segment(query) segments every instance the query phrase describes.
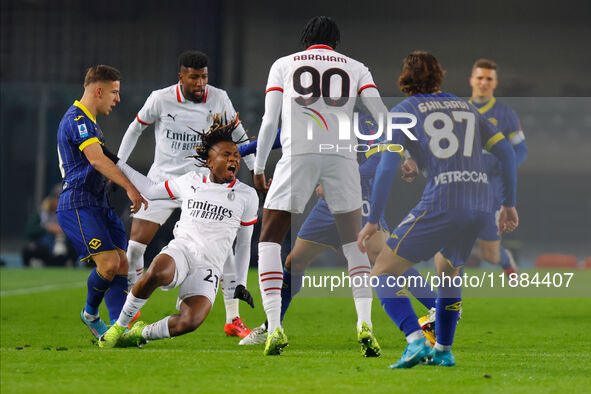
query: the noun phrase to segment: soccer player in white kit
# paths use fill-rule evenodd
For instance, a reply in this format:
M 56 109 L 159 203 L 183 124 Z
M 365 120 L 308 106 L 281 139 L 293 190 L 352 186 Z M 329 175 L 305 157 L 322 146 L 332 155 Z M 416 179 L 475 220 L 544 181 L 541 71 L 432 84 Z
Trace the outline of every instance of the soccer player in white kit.
M 256 191 L 251 187 L 236 180 L 241 158 L 232 136 L 239 123 L 236 117 L 227 123 L 216 115 L 214 123 L 209 131 L 200 135 L 202 143 L 197 149 L 196 158 L 200 165 L 210 169 L 209 175 L 204 175 L 194 170 L 180 177 L 156 183 L 137 172 L 120 160 L 118 166 L 148 199 L 179 199 L 182 204 L 180 220 L 175 225 L 174 238 L 154 260 L 147 271 L 130 291 L 117 322 L 99 339 L 99 347 L 104 348 L 139 345 L 147 341 L 177 336 L 193 331 L 204 321 L 213 305 L 225 261 L 232 248 L 233 241 L 237 240 L 236 260 L 249 262 L 250 256 L 250 242 L 254 224 L 257 220 L 258 198 Z M 180 286 L 177 307 L 181 312 L 148 325 L 143 322 L 136 322 L 129 332 L 124 334 L 125 328 L 157 287 L 167 290 Z
M 192 155 L 200 143 L 200 136 L 193 130 L 207 130 L 212 123 L 212 116 L 216 113 L 225 113 L 231 117 L 236 113 L 226 92 L 208 84 L 208 57 L 199 51 L 184 51 L 179 58 L 179 82 L 166 88 L 153 91 L 128 128 L 122 140 L 118 154 L 121 161 L 126 162 L 137 143 L 139 137 L 148 126 L 154 124 L 156 145 L 153 163 L 147 176 L 155 182 L 176 178 L 196 169 L 193 160 L 188 160 L 187 156 Z M 158 230 L 166 221 L 174 210 L 181 207 L 180 202 L 173 200 L 166 201 L 160 200 L 149 204 L 149 209 L 134 215 L 131 230 L 127 253 L 129 264 L 128 282 L 130 289 L 142 274 L 144 267 L 144 252 Z M 250 330 L 244 325 L 239 315 L 239 300 L 234 298 L 235 289 L 239 286 L 239 292 L 245 292 L 248 266 L 236 267 L 231 253 L 224 268 L 222 285 L 226 310 L 226 324 L 224 330 L 227 335 L 243 337 L 249 334 Z M 234 139 L 239 142 L 247 134 L 240 124 L 234 131 Z M 254 157 L 244 159 L 247 166 L 252 170 Z M 205 176 L 208 172 L 208 168 L 200 168 L 196 170 Z
M 264 116 L 259 134 L 254 173 L 255 188 L 268 192 L 264 205 L 262 227 L 259 243 L 259 283 L 269 326 L 264 355 L 279 355 L 288 342 L 280 323 L 281 291 L 282 279 L 281 244 L 290 226 L 292 213 L 302 213 L 318 182 L 323 185 L 327 204 L 335 219 L 351 278 L 358 275 L 367 280 L 370 270 L 369 258 L 356 247 L 356 237 L 361 228 L 361 191 L 356 152 L 352 149 L 319 151 L 319 147 L 339 144 L 339 120 L 333 113 L 338 110 L 352 120 L 356 97 L 360 97 L 374 119 L 383 118 L 388 111 L 382 102 L 370 72 L 363 64 L 334 50 L 340 39 L 339 27 L 331 18 L 322 16 L 311 19 L 302 34 L 301 41 L 305 50 L 279 59 L 272 65 L 267 82 Z M 368 285 L 358 286 L 353 285 L 352 290 L 358 317 L 357 327 L 358 339 L 366 349 L 366 355 L 379 354 L 379 348 L 372 332 L 371 317 L 372 290 Z M 282 122 L 281 133 L 282 157 L 277 164 L 271 185 L 266 182 L 264 171 L 267 158 L 275 137 L 280 117 Z M 310 140 L 305 140 L 310 131 L 314 137 Z M 313 116 L 319 124 L 308 121 Z M 356 137 L 347 142 L 356 143 Z

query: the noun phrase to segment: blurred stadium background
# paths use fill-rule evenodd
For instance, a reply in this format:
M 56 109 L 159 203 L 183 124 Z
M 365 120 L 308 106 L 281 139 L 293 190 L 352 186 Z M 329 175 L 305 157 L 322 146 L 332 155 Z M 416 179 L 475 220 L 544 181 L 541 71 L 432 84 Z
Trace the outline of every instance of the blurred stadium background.
M 518 199 L 521 227 L 504 241 L 519 254 L 520 265 L 533 266 L 535 258 L 542 253 L 574 254 L 579 263 L 591 255 L 591 52 L 586 48 L 591 42 L 590 3 L 565 1 L 542 6 L 537 1 L 445 2 L 431 0 L 416 2 L 380 1 L 345 3 L 337 0 L 284 2 L 266 0 L 251 2 L 235 0 L 213 1 L 127 1 L 105 0 L 94 3 L 66 0 L 1 0 L 1 49 L 0 174 L 1 178 L 0 245 L 2 262 L 12 267 L 21 265 L 20 251 L 26 243 L 27 221 L 39 211 L 42 201 L 60 179 L 56 150 L 56 130 L 63 113 L 82 93 L 82 78 L 89 65 L 103 63 L 118 67 L 123 75 L 121 102 L 110 116 L 98 118 L 111 151 L 117 149 L 125 130 L 151 91 L 177 82 L 177 56 L 185 49 L 199 49 L 210 55 L 209 83 L 227 90 L 251 137 L 257 134 L 263 110 L 264 90 L 269 67 L 275 59 L 298 49 L 299 34 L 308 19 L 315 15 L 331 15 L 341 27 L 342 41 L 339 50 L 368 64 L 383 96 L 401 96 L 395 82 L 402 58 L 413 49 L 425 49 L 436 55 L 447 71 L 443 89 L 461 96 L 470 96 L 468 79 L 473 61 L 484 56 L 499 63 L 499 87 L 495 93 L 518 112 L 528 143 L 528 158 L 519 170 Z M 409 186 L 400 184 L 391 197 L 398 207 L 388 215 L 393 228 L 417 199 L 424 183 Z M 152 129 L 148 129 L 130 158 L 131 164 L 145 173 L 151 164 L 154 143 Z M 171 218 L 161 238 L 152 246 L 152 255 L 164 244 L 173 222 Z M 122 215 L 126 218 L 124 197 L 115 192 L 113 197 Z M 243 167 L 242 179 L 250 178 Z

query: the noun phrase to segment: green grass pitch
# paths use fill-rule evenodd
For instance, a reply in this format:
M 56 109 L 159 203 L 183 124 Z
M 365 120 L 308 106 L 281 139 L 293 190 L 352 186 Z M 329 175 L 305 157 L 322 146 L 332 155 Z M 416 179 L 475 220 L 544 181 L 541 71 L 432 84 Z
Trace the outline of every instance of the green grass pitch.
M 1 273 L 1 393 L 50 392 L 227 392 L 352 392 L 525 392 L 589 392 L 591 388 L 591 343 L 589 339 L 591 324 L 591 298 L 549 298 L 530 299 L 490 298 L 465 299 L 463 317 L 458 325 L 454 350 L 457 366 L 453 368 L 418 366 L 409 370 L 391 370 L 386 367 L 398 359 L 405 346 L 404 338 L 375 300 L 373 309 L 374 329 L 382 347 L 382 358 L 363 358 L 359 352 L 354 325 L 356 319 L 352 300 L 343 298 L 295 298 L 283 324 L 291 345 L 279 357 L 263 357 L 263 346 L 238 347 L 238 338 L 224 337 L 223 330 L 225 312 L 220 293 L 210 316 L 197 331 L 182 337 L 149 343 L 142 349 L 117 349 L 102 351 L 91 343 L 91 335 L 78 318 L 85 299 L 86 270 L 25 270 L 3 269 Z M 142 311 L 142 320 L 152 322 L 174 312 L 176 291 L 165 292 L 157 290 Z M 245 304 L 241 305 L 242 316 L 251 328 L 264 321 L 255 272 L 251 271 L 249 281 L 257 307 L 253 311 Z M 577 271 L 589 281 L 591 273 Z M 101 316 L 106 317 L 106 310 L 101 306 Z

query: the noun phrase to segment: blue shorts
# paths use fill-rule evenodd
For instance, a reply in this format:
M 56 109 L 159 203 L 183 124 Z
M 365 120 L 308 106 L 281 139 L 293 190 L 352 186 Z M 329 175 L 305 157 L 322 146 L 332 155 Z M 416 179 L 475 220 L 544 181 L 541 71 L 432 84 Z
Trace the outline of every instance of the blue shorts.
M 498 225 L 498 219 L 500 212 L 500 208 L 496 212 L 487 214 L 486 222 L 484 226 L 478 235 L 477 238 L 484 241 L 501 241 L 501 236 L 499 232 Z
M 439 252 L 455 267 L 464 265 L 480 232 L 484 225 L 489 214 L 486 212 L 462 209 L 446 211 L 431 211 L 415 207 L 393 232 L 387 243 L 388 247 L 397 255 L 413 263 L 429 259 Z
M 59 211 L 57 213 L 58 221 L 63 231 L 73 244 L 78 255 L 81 261 L 89 258 L 94 255 L 104 252 L 119 249 L 126 251 L 127 245 L 127 240 L 124 226 L 122 222 L 111 208 L 93 207 L 84 207 L 82 208 Z
M 300 229 L 298 233 L 297 237 L 303 240 L 335 249 L 339 248 L 342 244 L 338 233 L 334 218 L 328 207 L 327 202 L 323 199 L 319 199 Z M 388 226 L 383 216 L 378 223 L 378 231 L 388 232 Z M 362 225 L 364 226 L 367 221 L 367 216 L 362 216 Z M 365 200 L 362 207 L 365 206 Z

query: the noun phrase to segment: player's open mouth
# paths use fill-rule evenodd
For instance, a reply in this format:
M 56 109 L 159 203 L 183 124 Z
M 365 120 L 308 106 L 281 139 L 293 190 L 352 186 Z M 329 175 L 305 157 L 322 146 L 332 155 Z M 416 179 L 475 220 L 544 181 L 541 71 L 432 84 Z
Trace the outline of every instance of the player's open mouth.
M 229 174 L 229 175 L 234 176 L 236 172 L 236 166 L 232 165 L 228 167 L 227 170 Z

